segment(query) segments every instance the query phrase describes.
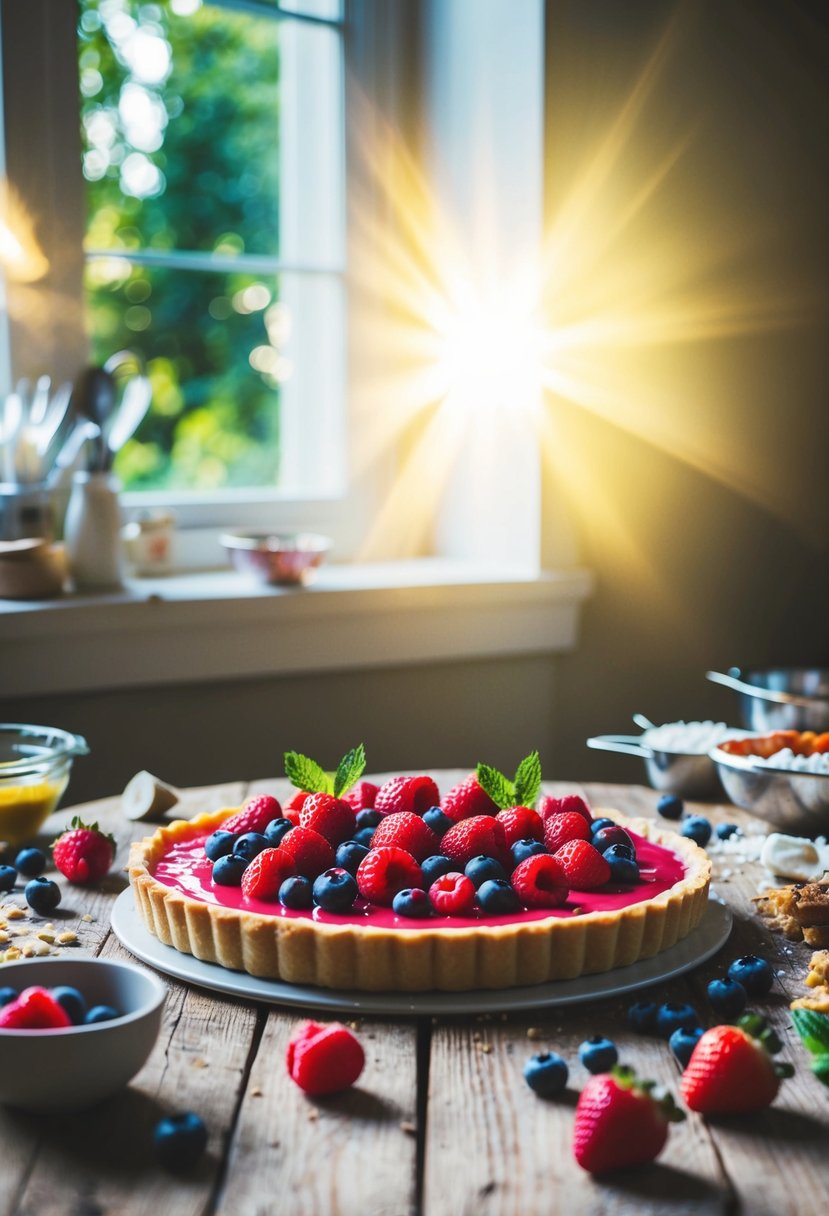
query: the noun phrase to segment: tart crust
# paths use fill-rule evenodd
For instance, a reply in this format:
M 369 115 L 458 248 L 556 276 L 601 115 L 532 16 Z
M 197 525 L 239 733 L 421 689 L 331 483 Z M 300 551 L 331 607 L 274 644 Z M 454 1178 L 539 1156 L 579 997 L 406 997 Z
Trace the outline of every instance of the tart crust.
M 668 847 L 686 865 L 685 877 L 658 896 L 617 910 L 499 925 L 482 924 L 464 929 L 396 929 L 271 916 L 203 902 L 162 884 L 154 876 L 154 868 L 175 842 L 211 833 L 238 807 L 173 822 L 131 847 L 129 875 L 143 922 L 160 941 L 194 957 L 257 977 L 326 988 L 410 992 L 431 990 L 458 991 L 532 985 L 612 970 L 653 956 L 677 943 L 699 924 L 707 905 L 711 866 L 705 852 L 691 840 L 661 829 L 646 819 L 628 819 L 614 811 L 596 810 L 653 842 Z

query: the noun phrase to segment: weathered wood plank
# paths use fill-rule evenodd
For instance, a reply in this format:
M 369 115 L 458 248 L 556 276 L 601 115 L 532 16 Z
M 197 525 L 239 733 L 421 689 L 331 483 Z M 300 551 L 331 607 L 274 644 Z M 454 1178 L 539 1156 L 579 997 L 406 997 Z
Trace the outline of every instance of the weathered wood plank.
M 230 1150 L 228 1168 L 216 1209 L 220 1216 L 407 1216 L 416 1209 L 416 1060 L 417 1032 L 413 1023 L 364 1020 L 356 1029 L 366 1053 L 366 1067 L 357 1085 L 347 1093 L 324 1098 L 308 1098 L 288 1078 L 285 1065 L 286 1044 L 301 1018 L 275 1011 L 271 1013 L 256 1055 Z M 337 1020 L 326 1014 L 321 1021 Z

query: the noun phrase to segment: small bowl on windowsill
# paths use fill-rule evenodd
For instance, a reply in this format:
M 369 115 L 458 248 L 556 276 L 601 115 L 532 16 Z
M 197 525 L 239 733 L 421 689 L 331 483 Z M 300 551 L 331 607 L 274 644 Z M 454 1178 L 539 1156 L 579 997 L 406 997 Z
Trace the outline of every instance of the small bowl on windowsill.
M 220 540 L 235 570 L 251 575 L 262 584 L 284 586 L 301 586 L 309 583 L 328 554 L 332 543 L 329 537 L 316 533 L 306 532 L 283 534 L 260 532 L 233 532 L 221 534 Z

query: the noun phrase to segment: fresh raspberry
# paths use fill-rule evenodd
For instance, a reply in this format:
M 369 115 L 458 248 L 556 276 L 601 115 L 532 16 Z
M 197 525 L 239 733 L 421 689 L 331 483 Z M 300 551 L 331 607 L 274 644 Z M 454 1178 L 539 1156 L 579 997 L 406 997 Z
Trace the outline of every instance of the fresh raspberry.
M 354 836 L 356 813 L 346 802 L 326 793 L 314 793 L 306 799 L 300 811 L 300 826 L 318 831 L 334 848 Z
M 551 815 L 543 822 L 543 838 L 548 849 L 552 853 L 556 853 L 559 848 L 569 841 L 578 839 L 585 840 L 590 840 L 590 828 L 583 816 L 575 812 L 565 812 Z
M 61 834 L 52 845 L 53 860 L 58 870 L 71 882 L 82 885 L 95 884 L 107 874 L 112 864 L 115 850 L 115 842 L 112 836 L 101 832 L 97 823 L 86 825 L 76 816 L 72 820 L 70 829 Z
M 333 866 L 335 862 L 335 853 L 329 842 L 319 833 L 313 829 L 300 826 L 288 831 L 278 846 L 293 862 L 297 873 L 311 879 L 315 878 L 325 870 Z
M 288 812 L 292 812 L 297 815 L 297 823 L 299 813 L 307 800 L 312 796 L 310 792 L 303 790 L 297 790 L 290 798 L 284 806 L 282 812 L 283 817 L 292 817 Z
M 281 817 L 282 813 L 280 804 L 277 799 L 269 795 L 262 795 L 247 800 L 239 811 L 221 825 L 223 830 L 239 834 L 251 832 L 262 833 L 271 820 Z
M 23 990 L 18 997 L 0 1008 L 0 1028 L 25 1030 L 58 1029 L 73 1025 L 70 1017 L 49 991 L 42 987 L 35 986 Z
M 422 816 L 431 807 L 439 804 L 440 794 L 435 782 L 429 776 L 417 776 L 411 777 L 399 776 L 389 780 L 378 790 L 373 808 L 384 815 L 405 811 L 411 812 Z
M 471 879 L 458 872 L 449 872 L 435 880 L 428 890 L 429 898 L 434 908 L 440 915 L 455 916 L 464 916 L 469 914 L 473 907 L 476 895 L 476 888 Z
M 564 844 L 555 854 L 555 860 L 559 862 L 563 869 L 570 887 L 579 890 L 592 890 L 608 882 L 611 874 L 609 863 L 587 840 L 575 839 Z
M 496 818 L 488 815 L 481 815 L 462 820 L 449 829 L 442 838 L 440 844 L 441 852 L 462 867 L 466 865 L 472 858 L 481 855 L 493 857 L 504 865 L 508 865 L 509 857 L 504 827 Z
M 296 866 L 291 856 L 280 848 L 268 848 L 256 855 L 246 868 L 242 876 L 241 887 L 242 894 L 248 898 L 271 902 L 275 902 L 278 898 L 279 889 L 283 881 L 296 873 Z
M 370 850 L 358 867 L 356 876 L 359 892 L 368 901 L 390 907 L 395 895 L 405 888 L 423 888 L 423 879 L 420 867 L 414 857 L 404 849 L 394 846 L 382 846 Z
M 541 817 L 545 822 L 551 815 L 575 812 L 583 816 L 588 824 L 592 823 L 593 816 L 584 799 L 577 795 L 566 795 L 562 797 L 556 797 L 548 795 L 542 795 L 539 801 L 538 810 Z
M 300 1088 L 311 1095 L 320 1095 L 342 1091 L 355 1083 L 363 1070 L 365 1059 L 364 1051 L 358 1039 L 348 1028 L 339 1023 L 323 1025 L 308 1020 L 294 1033 L 287 1048 L 286 1063 L 289 1075 Z
M 496 821 L 502 824 L 505 834 L 507 846 L 510 847 L 519 840 L 528 839 L 543 840 L 544 836 L 543 825 L 541 818 L 533 809 L 523 806 L 515 806 L 499 812 L 496 816 Z
M 383 846 L 396 846 L 410 853 L 418 862 L 422 862 L 425 858 L 440 853 L 440 843 L 438 837 L 427 825 L 419 815 L 411 812 L 399 812 L 386 816 L 376 827 L 371 842 L 372 848 Z
M 376 797 L 380 787 L 369 781 L 364 781 L 359 782 L 342 796 L 343 800 L 347 802 L 355 812 L 364 809 L 374 809 Z
M 495 816 L 499 809 L 496 803 L 483 789 L 478 782 L 476 775 L 472 773 L 448 792 L 441 803 L 441 808 L 447 816 L 455 822 L 468 818 L 484 815 Z
M 516 867 L 511 876 L 512 885 L 524 906 L 530 908 L 559 907 L 565 902 L 569 893 L 568 880 L 560 863 L 553 857 L 548 854 L 539 854 L 527 858 Z

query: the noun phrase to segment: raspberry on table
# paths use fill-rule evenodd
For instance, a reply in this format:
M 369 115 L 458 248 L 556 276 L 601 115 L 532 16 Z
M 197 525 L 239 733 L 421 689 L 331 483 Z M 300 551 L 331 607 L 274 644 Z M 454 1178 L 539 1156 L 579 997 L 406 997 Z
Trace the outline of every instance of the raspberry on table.
M 345 1026 L 339 1023 L 323 1025 L 310 1020 L 299 1027 L 289 1042 L 286 1054 L 286 1066 L 293 1081 L 308 1094 L 317 1095 L 339 1092 L 352 1086 L 360 1076 L 365 1063 L 364 1051 L 357 1037 Z
M 371 850 L 361 863 L 357 871 L 356 879 L 360 894 L 369 901 L 385 906 L 391 906 L 395 895 L 404 888 L 422 888 L 423 882 L 421 869 L 414 857 L 403 849 L 396 846 L 380 846 Z
M 115 843 L 112 836 L 99 830 L 97 823 L 86 824 L 76 815 L 72 820 L 71 827 L 60 835 L 52 844 L 52 856 L 56 868 L 71 882 L 83 885 L 91 885 L 101 880 L 108 872 L 114 859 Z
M 439 838 L 426 824 L 421 817 L 413 812 L 404 811 L 387 815 L 376 828 L 372 840 L 372 847 L 395 846 L 403 849 L 414 857 L 419 862 L 437 853 L 440 847 Z

